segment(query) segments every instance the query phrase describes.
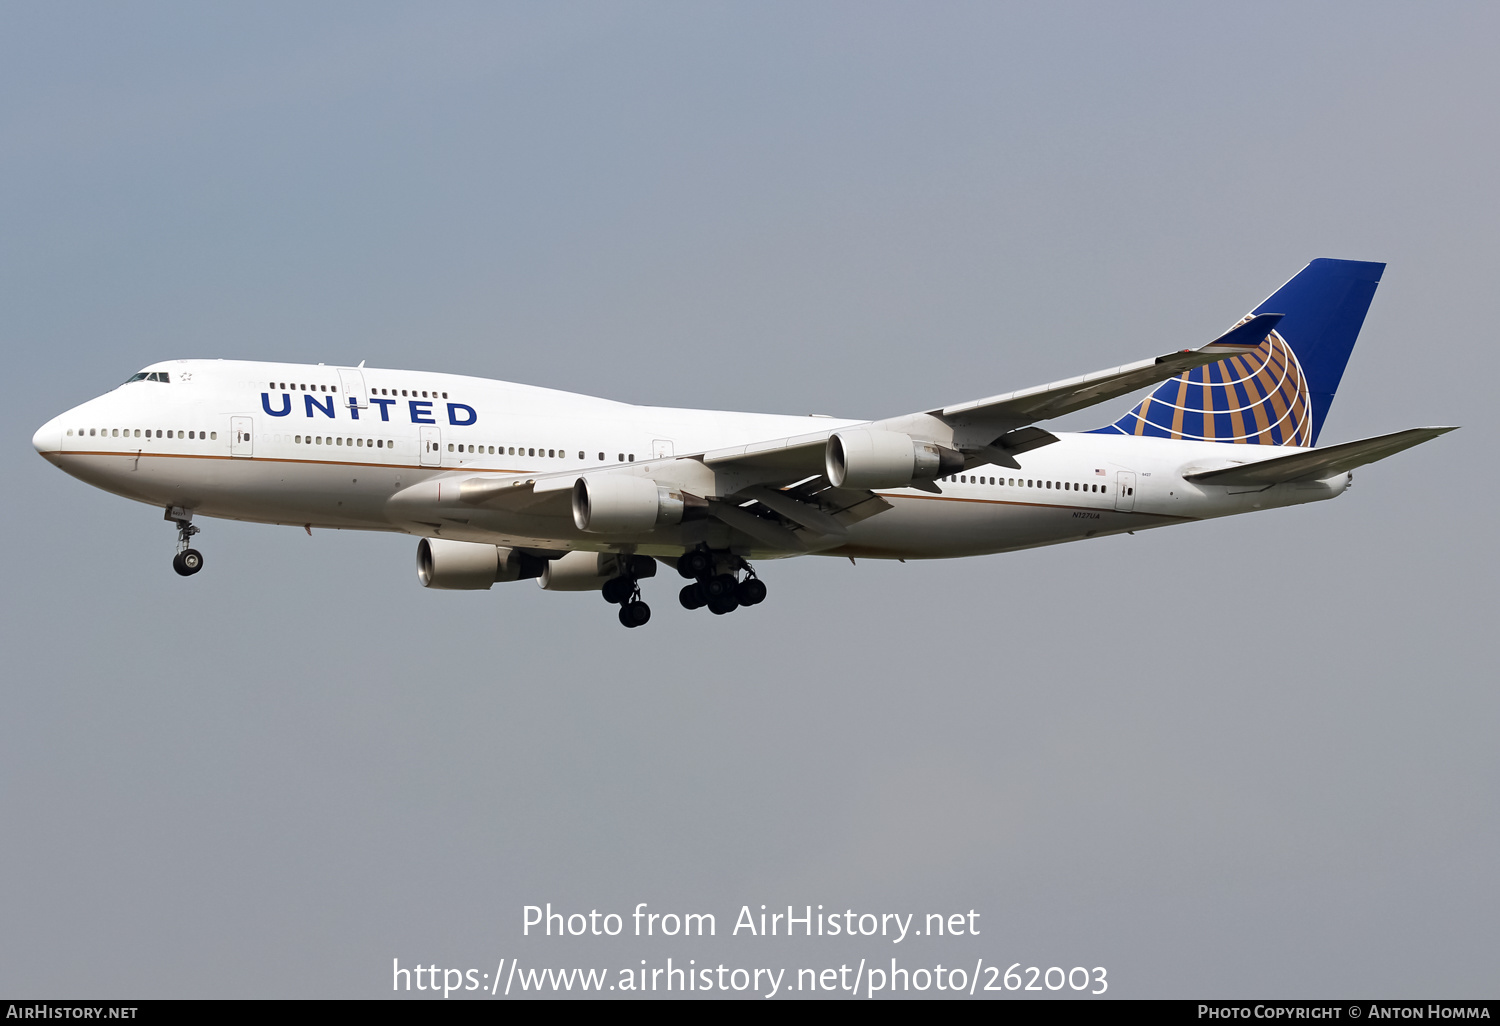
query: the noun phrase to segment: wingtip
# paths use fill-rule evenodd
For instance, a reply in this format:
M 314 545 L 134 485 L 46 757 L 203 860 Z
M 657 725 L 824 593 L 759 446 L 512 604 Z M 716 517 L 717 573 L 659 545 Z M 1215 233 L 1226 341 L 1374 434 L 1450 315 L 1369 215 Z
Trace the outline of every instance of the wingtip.
M 1260 348 L 1266 337 L 1279 325 L 1285 315 L 1278 313 L 1263 312 L 1254 315 L 1224 334 L 1201 347 L 1202 352 L 1228 355 L 1252 352 Z

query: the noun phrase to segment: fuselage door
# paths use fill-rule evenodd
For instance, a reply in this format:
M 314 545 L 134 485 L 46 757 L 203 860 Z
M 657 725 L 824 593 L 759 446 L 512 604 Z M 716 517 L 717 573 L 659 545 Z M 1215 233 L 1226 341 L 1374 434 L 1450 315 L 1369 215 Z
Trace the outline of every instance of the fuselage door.
M 253 455 L 252 417 L 231 417 L 231 455 L 238 457 L 249 457 Z
M 354 406 L 359 409 L 368 409 L 367 393 L 362 373 L 358 368 L 350 369 L 341 368 L 338 372 L 345 397 L 344 406 L 350 405 L 349 399 L 354 399 Z
M 1134 472 L 1117 472 L 1117 491 L 1115 509 L 1123 511 L 1130 511 L 1134 509 L 1135 499 L 1136 476 Z
M 671 440 L 657 439 L 653 441 L 653 459 L 670 459 L 674 457 L 674 445 Z
M 424 427 L 420 428 L 421 436 L 421 465 L 426 466 L 440 466 L 442 462 L 440 427 Z

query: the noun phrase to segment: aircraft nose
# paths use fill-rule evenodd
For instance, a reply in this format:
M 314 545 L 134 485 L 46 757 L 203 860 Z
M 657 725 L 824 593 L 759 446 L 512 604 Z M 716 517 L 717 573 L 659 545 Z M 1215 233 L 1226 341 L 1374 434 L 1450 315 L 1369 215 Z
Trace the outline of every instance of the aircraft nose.
M 33 447 L 44 456 L 60 452 L 62 448 L 62 431 L 60 418 L 54 418 L 36 431 L 32 439 Z

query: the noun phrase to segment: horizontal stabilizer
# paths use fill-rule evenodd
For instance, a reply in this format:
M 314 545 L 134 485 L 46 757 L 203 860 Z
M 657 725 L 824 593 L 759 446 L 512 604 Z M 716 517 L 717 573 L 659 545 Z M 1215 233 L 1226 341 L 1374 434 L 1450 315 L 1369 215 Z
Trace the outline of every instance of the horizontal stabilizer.
M 1453 425 L 1415 428 L 1245 464 L 1184 475 L 1186 480 L 1201 484 L 1222 485 L 1270 485 L 1300 481 L 1325 479 L 1377 461 L 1456 429 Z

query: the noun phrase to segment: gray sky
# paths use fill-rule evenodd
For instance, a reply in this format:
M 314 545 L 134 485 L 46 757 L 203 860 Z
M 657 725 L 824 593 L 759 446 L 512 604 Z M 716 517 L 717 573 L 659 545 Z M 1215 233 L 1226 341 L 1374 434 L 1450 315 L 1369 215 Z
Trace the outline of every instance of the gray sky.
M 708 964 L 821 968 L 859 960 L 1108 967 L 1112 996 L 1493 996 L 1499 947 L 1500 771 L 1496 758 L 1494 400 L 1496 8 L 1492 5 L 1254 4 L 45 5 L 9 3 L 0 47 L 0 336 L 12 375 L 1 415 L 10 555 L 2 584 L 5 714 L 0 719 L 0 993 L 12 996 L 384 996 L 392 960 L 489 971 L 502 956 L 530 966 Z M 1461 423 L 1465 429 L 1370 469 L 1336 502 L 1007 556 L 910 565 L 811 559 L 762 564 L 770 600 L 727 618 L 677 610 L 671 579 L 647 582 L 654 622 L 626 633 L 599 597 L 500 585 L 489 593 L 427 593 L 415 581 L 412 538 L 205 522 L 206 572 L 179 580 L 161 513 L 88 488 L 51 468 L 28 445 L 40 423 L 162 358 L 215 357 L 382 365 L 481 374 L 646 403 L 874 418 L 1016 388 L 1207 341 L 1318 255 L 1390 262 L 1322 438 L 1333 442 L 1415 425 Z M 888 942 L 725 937 L 742 904 L 876 912 L 980 911 L 981 936 Z M 713 941 L 522 939 L 521 906 L 549 902 L 566 910 L 715 912 Z M 1093 427 L 1129 408 L 1123 400 L 1063 426 Z

